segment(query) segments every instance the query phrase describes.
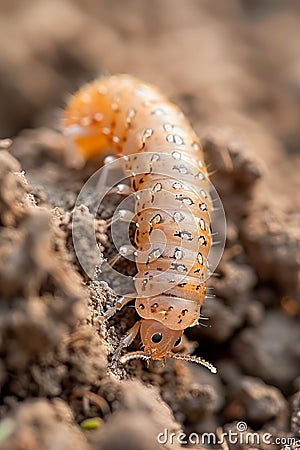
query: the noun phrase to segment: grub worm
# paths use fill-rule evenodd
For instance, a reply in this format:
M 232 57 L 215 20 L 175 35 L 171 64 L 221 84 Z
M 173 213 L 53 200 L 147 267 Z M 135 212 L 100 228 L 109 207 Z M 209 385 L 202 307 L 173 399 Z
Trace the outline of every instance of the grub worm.
M 137 274 L 134 279 L 135 289 L 135 308 L 141 318 L 122 339 L 121 347 L 128 346 L 139 332 L 144 350 L 133 352 L 121 357 L 123 363 L 134 358 L 164 360 L 168 357 L 196 362 L 216 373 L 215 367 L 201 358 L 177 353 L 173 351 L 179 344 L 184 330 L 197 324 L 200 317 L 200 309 L 207 295 L 206 281 L 210 275 L 209 254 L 214 243 L 211 228 L 211 217 L 214 207 L 208 175 L 199 139 L 184 114 L 156 88 L 128 75 L 116 75 L 98 79 L 82 87 L 69 101 L 63 115 L 62 127 L 65 135 L 77 153 L 85 160 L 111 152 L 119 160 L 123 171 L 130 178 L 130 186 L 122 186 L 124 194 L 135 193 L 135 208 L 134 221 L 136 225 L 135 237 Z M 124 296 L 109 313 L 109 317 L 133 298 Z

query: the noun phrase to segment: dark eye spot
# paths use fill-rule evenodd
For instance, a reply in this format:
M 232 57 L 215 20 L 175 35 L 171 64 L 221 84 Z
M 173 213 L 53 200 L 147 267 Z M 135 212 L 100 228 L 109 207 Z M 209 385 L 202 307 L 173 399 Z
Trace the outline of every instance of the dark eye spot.
M 156 333 L 152 335 L 151 339 L 153 343 L 159 343 L 162 339 L 163 335 L 162 337 L 162 333 Z
M 174 345 L 174 347 L 178 346 L 179 345 L 181 341 L 181 337 L 179 336 L 176 341 Z

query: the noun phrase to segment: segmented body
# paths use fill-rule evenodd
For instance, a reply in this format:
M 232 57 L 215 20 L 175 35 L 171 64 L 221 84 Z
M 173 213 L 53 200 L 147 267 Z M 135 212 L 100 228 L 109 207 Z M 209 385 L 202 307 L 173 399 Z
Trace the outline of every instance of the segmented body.
M 158 322 L 170 330 L 181 331 L 196 324 L 200 316 L 200 308 L 205 298 L 206 292 L 205 281 L 208 277 L 207 257 L 211 246 L 210 222 L 211 202 L 208 185 L 208 176 L 199 139 L 189 122 L 177 106 L 172 103 L 156 88 L 127 75 L 117 75 L 101 78 L 84 86 L 71 99 L 64 114 L 63 123 L 64 131 L 72 140 L 76 148 L 85 159 L 96 156 L 109 150 L 118 156 L 125 156 L 123 167 L 125 174 L 130 175 L 132 191 L 137 192 L 135 208 L 137 225 L 135 236 L 135 242 L 138 250 L 143 253 L 143 258 L 138 259 L 135 285 L 138 293 L 135 305 L 138 313 L 142 319 Z M 165 237 L 163 242 L 157 231 L 162 231 Z M 150 249 L 149 242 L 150 238 L 152 245 Z M 136 156 L 144 155 L 141 159 Z

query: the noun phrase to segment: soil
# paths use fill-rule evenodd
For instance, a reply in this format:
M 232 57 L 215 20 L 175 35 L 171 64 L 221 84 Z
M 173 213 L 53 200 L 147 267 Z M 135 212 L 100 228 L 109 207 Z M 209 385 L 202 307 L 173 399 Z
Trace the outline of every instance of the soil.
M 159 433 L 194 433 L 242 432 L 240 422 L 246 422 L 249 431 L 271 434 L 274 444 L 224 442 L 220 444 L 188 442 L 190 448 L 267 448 L 280 449 L 285 447 L 283 438 L 300 438 L 300 270 L 299 193 L 300 151 L 300 9 L 298 0 L 230 0 L 226 2 L 215 0 L 190 1 L 104 0 L 29 0 L 25 2 L 0 0 L 0 12 L 0 287 L 0 450 L 38 449 L 129 450 L 179 449 L 182 445 L 177 438 L 162 445 L 157 439 Z M 209 319 L 200 326 L 189 329 L 179 351 L 191 351 L 206 358 L 219 368 L 215 376 L 200 366 L 171 360 L 164 366 L 159 362 L 132 361 L 125 366 L 118 364 L 113 357 L 121 337 L 137 318 L 134 308 L 128 307 L 103 324 L 100 315 L 116 301 L 116 292 L 104 281 L 89 279 L 78 262 L 72 243 L 72 220 L 74 203 L 83 184 L 98 167 L 93 162 L 80 169 L 72 169 L 66 162 L 66 143 L 59 129 L 59 118 L 66 96 L 85 82 L 107 72 L 132 74 L 157 85 L 180 106 L 192 122 L 204 145 L 206 160 L 225 209 L 227 221 L 227 244 L 215 277 L 209 281 L 216 297 L 206 300 L 201 314 Z M 116 196 L 110 199 L 94 224 L 98 245 L 106 258 L 113 254 L 112 241 L 104 219 L 111 216 L 120 198 Z M 77 218 L 81 232 L 80 249 L 92 266 L 103 263 L 102 253 L 92 253 L 88 225 L 91 219 L 90 209 L 82 205 Z M 123 263 L 123 269 L 130 273 L 135 268 Z M 299 448 L 299 442 L 288 447 Z

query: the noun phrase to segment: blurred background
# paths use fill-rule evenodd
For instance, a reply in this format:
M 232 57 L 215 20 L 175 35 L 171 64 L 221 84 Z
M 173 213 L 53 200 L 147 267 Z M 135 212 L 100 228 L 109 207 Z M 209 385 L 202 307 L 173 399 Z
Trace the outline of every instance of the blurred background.
M 168 95 L 181 106 L 192 121 L 198 133 L 202 136 L 210 126 L 233 130 L 260 157 L 267 167 L 274 169 L 272 186 L 283 205 L 288 199 L 282 199 L 281 192 L 285 190 L 287 177 L 293 182 L 299 168 L 300 64 L 300 6 L 298 0 L 230 0 L 223 2 L 216 0 L 189 0 L 185 2 L 178 0 L 124 0 L 42 0 L 8 1 L 2 0 L 0 4 L 0 137 L 14 136 L 24 128 L 42 126 L 57 126 L 59 122 L 59 111 L 70 93 L 87 81 L 102 74 L 123 72 L 131 74 L 158 85 Z
M 271 430 L 274 436 L 300 436 L 300 326 L 300 249 L 299 219 L 300 195 L 300 0 L 0 0 L 0 138 L 12 137 L 14 145 L 6 152 L 7 142 L 0 142 L 0 332 L 0 419 L 12 415 L 15 432 L 8 436 L 7 449 L 121 449 L 159 449 L 155 436 L 167 425 L 169 429 L 202 432 L 215 431 L 218 426 L 231 427 L 240 419 L 256 430 Z M 156 85 L 183 109 L 202 141 L 212 177 L 224 204 L 227 220 L 227 245 L 218 270 L 219 277 L 211 280 L 216 298 L 206 300 L 202 312 L 210 320 L 187 331 L 183 351 L 193 350 L 218 366 L 218 374 L 214 376 L 198 366 L 169 361 L 165 367 L 153 364 L 148 368 L 140 361 L 133 361 L 125 371 L 108 365 L 121 337 L 136 320 L 134 308 L 126 308 L 104 334 L 97 323 L 103 305 L 111 304 L 116 300 L 109 287 L 88 281 L 80 268 L 72 247 L 72 210 L 78 192 L 95 167 L 91 165 L 80 171 L 71 170 L 62 163 L 66 144 L 59 130 L 59 117 L 69 95 L 94 77 L 122 72 L 130 74 Z M 96 219 L 96 233 L 102 248 L 110 249 L 110 242 L 102 222 Z M 82 209 L 81 223 L 84 249 L 89 259 L 89 244 L 86 234 L 89 211 Z M 85 421 L 97 417 L 97 434 L 88 434 Z M 111 201 L 106 216 L 112 215 Z M 50 440 L 57 436 L 58 446 Z M 134 380 L 126 380 L 127 372 Z

